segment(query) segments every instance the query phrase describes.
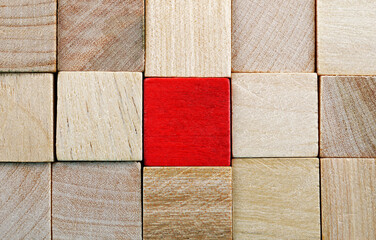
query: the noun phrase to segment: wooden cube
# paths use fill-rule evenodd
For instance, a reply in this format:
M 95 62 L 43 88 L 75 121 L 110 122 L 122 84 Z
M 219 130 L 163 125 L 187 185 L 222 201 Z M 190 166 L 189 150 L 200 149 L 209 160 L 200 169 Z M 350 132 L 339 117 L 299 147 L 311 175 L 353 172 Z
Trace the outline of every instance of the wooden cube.
M 356 0 L 317 0 L 317 70 L 320 75 L 376 75 L 376 23 L 376 2 L 373 0 L 364 0 L 360 1 Z
M 145 166 L 230 166 L 231 157 L 230 124 L 230 83 L 228 78 L 150 78 L 145 80 L 144 89 L 144 150 Z
M 130 73 L 120 72 L 116 73 L 108 72 L 60 72 L 58 78 L 57 134 L 56 145 L 57 159 L 63 160 L 142 160 L 142 73 Z
M 53 96 L 53 74 L 0 74 L 0 161 L 13 162 L 50 162 L 54 160 L 53 133 L 54 133 L 53 114 L 54 99 Z
M 346 76 L 325 76 L 320 78 L 320 108 L 321 112 L 320 117 L 320 157 L 360 157 L 364 158 L 371 157 L 376 157 L 376 77 Z
M 233 0 L 232 9 L 232 72 L 315 72 L 315 0 Z
M 233 226 L 233 239 L 320 239 L 320 201 L 319 178 L 319 159 L 306 159 L 302 158 L 296 159 L 280 159 L 274 158 L 255 159 L 233 159 Z
M 52 186 L 52 213 L 53 235 L 54 239 L 127 239 L 142 240 L 142 235 L 141 218 L 142 214 L 141 205 L 141 168 L 140 163 L 112 162 L 69 162 L 61 162 L 53 165 Z
M 321 159 L 321 195 L 322 217 L 322 235 L 323 239 L 342 239 L 346 240 L 355 239 L 376 239 L 376 190 L 375 186 L 376 172 L 376 159 L 345 159 L 337 158 L 335 159 Z
M 231 73 L 231 0 L 213 0 L 209 1 L 193 0 L 146 0 L 146 56 L 145 75 L 148 77 L 230 77 Z
M 316 74 L 311 74 L 233 74 L 232 79 L 232 148 L 234 157 L 316 157 L 318 154 L 318 105 L 317 78 Z
M 117 71 L 140 72 L 144 69 L 144 4 L 144 0 L 113 0 L 109 1 L 97 0 L 59 0 L 58 13 L 58 67 L 59 71 Z
M 0 178 L 1 182 L 0 189 L 0 239 L 51 239 L 51 167 L 50 163 L 0 163 Z
M 56 72 L 56 22 L 57 0 L 0 0 L 0 17 L 1 21 L 0 26 L 0 71 L 5 72 Z
M 215 240 L 224 239 L 232 239 L 232 171 L 230 167 L 184 167 L 180 168 L 174 167 L 145 167 L 143 177 L 143 239 L 211 239 Z

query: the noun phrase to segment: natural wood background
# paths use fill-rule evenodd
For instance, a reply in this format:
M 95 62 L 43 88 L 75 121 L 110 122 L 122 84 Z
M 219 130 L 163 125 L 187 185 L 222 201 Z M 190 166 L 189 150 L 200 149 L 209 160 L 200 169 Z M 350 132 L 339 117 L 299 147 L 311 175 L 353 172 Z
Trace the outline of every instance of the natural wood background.
M 231 0 L 187 0 L 183 1 L 177 0 L 146 0 L 146 56 L 145 75 L 149 77 L 155 76 L 158 77 L 230 77 L 231 73 Z
M 0 71 L 11 72 L 52 72 L 56 71 L 56 18 L 57 0 L 0 0 Z
M 230 167 L 184 167 L 180 168 L 172 167 L 145 167 L 143 175 L 143 239 L 232 239 L 232 171 Z
M 0 161 L 27 162 L 46 162 L 54 160 L 53 131 L 53 107 L 54 103 L 53 96 L 53 74 L 2 74 L 0 77 Z
M 317 70 L 320 75 L 376 75 L 376 16 L 376 1 L 372 0 L 329 0 L 317 0 Z
M 232 72 L 238 72 L 314 72 L 315 68 L 315 0 L 232 0 Z
M 141 204 L 141 168 L 140 163 L 118 163 L 112 162 L 108 163 L 82 162 L 78 163 L 68 162 L 53 164 L 52 187 L 52 225 L 54 239 L 126 239 L 133 240 L 142 239 L 141 232 L 142 234 L 141 217 L 142 213 Z
M 267 159 L 233 159 L 233 197 L 234 239 L 320 239 L 320 230 L 319 163 L 319 159 L 287 159 L 269 158 Z
M 51 239 L 51 165 L 48 163 L 35 163 L 31 164 L 23 163 L 0 163 L 0 239 Z
M 376 190 L 375 186 L 376 172 L 376 159 L 338 159 L 321 159 L 321 183 L 322 189 L 321 193 L 322 219 L 322 223 L 323 239 L 376 239 L 376 210 L 375 206 L 376 200 Z
M 376 77 L 360 77 L 322 76 L 320 82 L 320 106 L 321 110 L 320 119 L 320 157 L 376 157 Z
M 56 143 L 57 159 L 62 160 L 142 160 L 142 73 L 130 73 L 120 72 L 116 73 L 104 72 L 60 72 L 58 78 L 57 134 Z
M 93 72 L 60 72 L 58 82 L 58 96 L 56 148 L 58 160 L 105 161 L 139 161 L 143 158 L 142 125 L 143 103 L 142 92 L 145 46 L 146 50 L 145 75 L 157 77 L 229 77 L 234 72 L 232 82 L 233 156 L 238 157 L 275 157 L 271 158 L 233 159 L 233 167 L 157 167 L 144 169 L 143 210 L 141 191 L 141 163 L 111 162 L 60 162 L 53 165 L 53 175 L 50 163 L 0 163 L 0 239 L 110 239 L 142 239 L 142 227 L 145 239 L 278 239 L 321 239 L 331 239 L 376 239 L 376 187 L 376 78 L 356 75 L 376 75 L 376 0 L 317 0 L 317 15 L 315 15 L 315 0 L 146 0 L 146 26 L 144 26 L 144 1 L 140 0 L 59 0 L 59 10 L 56 0 L 0 0 L 0 72 L 49 72 L 62 71 L 97 71 Z M 52 74 L 19 74 L 0 74 L 0 162 L 49 162 L 54 160 L 54 82 Z M 322 76 L 319 103 L 315 70 L 315 17 L 317 17 L 317 72 L 321 75 L 353 75 L 352 77 Z M 321 160 L 321 183 L 318 158 L 274 158 L 279 157 L 315 157 L 318 153 L 318 130 L 320 124 L 320 157 L 330 157 Z M 58 63 L 56 59 L 57 48 L 56 31 L 57 9 L 59 20 Z M 318 104 L 322 113 L 318 120 Z M 322 222 L 320 227 L 320 203 Z
M 234 73 L 232 77 L 232 148 L 234 157 L 316 157 L 318 154 L 318 111 L 317 74 L 246 74 Z
M 58 26 L 59 30 L 58 55 L 58 67 L 59 71 L 118 71 L 141 72 L 144 70 L 144 0 L 118 0 L 114 1 L 92 0 L 59 0 L 59 19 Z

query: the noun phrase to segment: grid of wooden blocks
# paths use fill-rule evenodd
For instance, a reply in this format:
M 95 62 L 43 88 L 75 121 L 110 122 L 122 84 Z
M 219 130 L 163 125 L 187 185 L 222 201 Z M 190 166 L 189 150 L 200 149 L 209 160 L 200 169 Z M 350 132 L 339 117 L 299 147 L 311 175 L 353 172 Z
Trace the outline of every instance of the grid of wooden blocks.
M 373 240 L 376 236 L 376 0 L 107 0 L 0 0 L 0 145 L 0 239 L 229 239 L 318 239 Z

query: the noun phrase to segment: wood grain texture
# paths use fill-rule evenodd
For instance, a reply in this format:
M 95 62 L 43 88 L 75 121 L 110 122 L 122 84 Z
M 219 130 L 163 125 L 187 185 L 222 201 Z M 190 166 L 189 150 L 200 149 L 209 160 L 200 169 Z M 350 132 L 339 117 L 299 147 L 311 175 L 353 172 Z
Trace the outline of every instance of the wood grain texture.
M 151 77 L 230 77 L 231 73 L 231 0 L 187 0 L 183 1 L 177 0 L 146 0 L 146 55 L 145 76 Z
M 320 88 L 320 157 L 376 157 L 376 77 L 334 77 L 327 76 L 319 78 L 321 83 Z
M 53 112 L 53 107 L 54 103 L 53 96 L 53 74 L 2 74 L 0 77 L 0 161 L 15 162 L 49 162 L 54 160 L 53 135 L 54 131 Z
M 144 45 L 143 41 L 144 31 L 144 0 L 113 0 L 109 1 L 97 0 L 59 0 L 59 21 L 58 26 L 59 30 L 58 55 L 58 67 L 59 71 L 119 71 L 142 72 L 144 69 Z
M 267 159 L 233 159 L 233 226 L 234 224 L 233 233 L 234 239 L 316 239 L 320 240 L 320 207 L 319 184 L 319 159 L 285 159 L 269 158 Z
M 145 166 L 230 166 L 231 155 L 230 126 L 230 83 L 228 78 L 150 78 L 145 80 L 144 89 L 144 150 Z
M 120 72 L 116 73 L 106 72 L 60 72 L 58 78 L 57 134 L 56 143 L 57 158 L 60 160 L 142 160 L 142 73 L 130 73 Z
M 318 154 L 318 107 L 317 74 L 233 74 L 232 79 L 232 123 L 233 157 L 316 157 Z
M 56 72 L 56 18 L 57 0 L 0 0 L 0 72 Z
M 320 75 L 376 75 L 376 24 L 376 1 L 372 0 L 364 0 L 360 1 L 356 0 L 317 0 L 317 70 Z
M 230 167 L 184 167 L 180 168 L 172 167 L 145 167 L 143 176 L 143 239 L 213 239 L 217 240 L 222 239 L 232 239 L 232 171 Z
M 51 165 L 48 163 L 0 163 L 0 216 L 0 239 L 51 239 Z
M 376 190 L 375 186 L 376 172 L 376 159 L 340 159 L 321 159 L 321 192 L 322 214 L 322 231 L 323 239 L 341 239 L 345 240 L 356 239 L 376 239 Z
M 122 239 L 133 240 L 142 239 L 141 200 L 141 167 L 139 163 L 113 162 L 109 163 L 101 162 L 75 162 L 54 163 L 53 168 L 52 182 L 53 186 L 52 191 L 52 225 L 54 239 Z
M 315 68 L 315 0 L 251 0 L 232 0 L 232 72 L 239 72 L 314 72 Z

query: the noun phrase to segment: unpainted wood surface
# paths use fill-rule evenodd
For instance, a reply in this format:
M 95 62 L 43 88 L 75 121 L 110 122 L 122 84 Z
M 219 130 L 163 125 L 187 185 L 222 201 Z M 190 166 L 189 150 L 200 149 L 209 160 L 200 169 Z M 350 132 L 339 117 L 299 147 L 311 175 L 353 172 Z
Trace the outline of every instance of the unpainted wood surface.
M 103 162 L 75 162 L 53 163 L 52 187 L 52 225 L 54 239 L 114 239 L 141 240 L 142 227 L 141 218 L 142 213 L 141 206 L 141 168 L 140 163 L 112 162 L 107 163 Z
M 140 72 L 144 70 L 144 0 L 118 0 L 114 1 L 92 0 L 59 0 L 59 19 L 58 26 L 59 30 L 58 55 L 58 67 L 59 71 L 121 71 Z
M 143 239 L 232 239 L 232 172 L 231 167 L 145 167 L 143 175 Z
M 51 165 L 48 163 L 0 163 L 0 226 L 0 239 L 51 239 Z
M 57 0 L 0 0 L 0 71 L 5 72 L 56 72 L 56 20 Z
M 376 1 L 372 0 L 329 0 L 317 0 L 317 7 L 317 70 L 320 75 L 376 75 L 376 16 Z
M 315 0 L 232 0 L 232 72 L 314 72 L 315 68 Z
M 146 0 L 146 56 L 145 75 L 149 77 L 230 77 L 231 73 L 231 0 L 187 0 L 183 1 L 177 0 Z
M 54 160 L 53 136 L 53 107 L 54 103 L 53 96 L 53 74 L 2 74 L 0 77 L 0 161 L 23 162 L 48 162 Z
M 233 159 L 233 214 L 234 224 L 233 233 L 234 239 L 264 239 L 320 239 L 320 214 L 319 179 L 319 160 L 315 158 L 309 159 L 300 158 L 298 159 L 291 159 L 266 158 L 262 159 Z
M 321 110 L 320 119 L 320 157 L 376 157 L 376 77 L 335 77 L 325 76 L 321 77 L 320 92 L 320 106 Z
M 57 158 L 60 160 L 142 160 L 142 73 L 130 73 L 120 72 L 116 73 L 106 72 L 60 72 L 58 78 L 57 134 L 56 144 Z
M 232 125 L 233 157 L 314 157 L 318 155 L 318 110 L 317 75 L 308 73 L 304 74 L 239 74 L 236 73 L 232 75 Z
M 321 195 L 322 217 L 322 231 L 323 239 L 341 239 L 345 240 L 358 239 L 376 239 L 376 190 L 375 186 L 376 172 L 376 159 L 342 159 L 338 158 L 336 159 L 321 159 Z

